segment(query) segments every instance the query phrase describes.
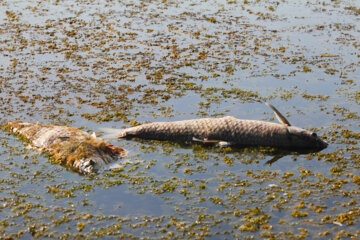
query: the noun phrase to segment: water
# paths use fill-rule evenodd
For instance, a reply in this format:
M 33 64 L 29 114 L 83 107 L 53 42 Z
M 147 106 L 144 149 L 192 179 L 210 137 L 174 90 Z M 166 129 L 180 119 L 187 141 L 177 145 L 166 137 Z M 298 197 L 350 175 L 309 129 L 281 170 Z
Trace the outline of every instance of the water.
M 239 118 L 275 121 L 272 113 L 259 99 L 269 101 L 285 114 L 293 125 L 309 129 L 313 128 L 331 144 L 320 153 L 300 153 L 264 148 L 222 148 L 154 141 L 110 140 L 111 144 L 121 146 L 129 151 L 129 156 L 95 176 L 82 176 L 62 166 L 53 164 L 46 156 L 26 148 L 26 144 L 5 131 L 0 131 L 0 233 L 3 238 L 9 237 L 27 239 L 31 236 L 43 238 L 127 238 L 164 239 L 203 238 L 209 239 L 312 238 L 359 238 L 359 232 L 359 115 L 359 3 L 355 1 L 310 1 L 306 3 L 295 1 L 141 1 L 26 1 L 0 1 L 0 109 L 3 122 L 17 120 L 68 125 L 98 132 L 101 127 L 129 127 L 131 122 L 172 121 L 202 117 L 231 115 Z

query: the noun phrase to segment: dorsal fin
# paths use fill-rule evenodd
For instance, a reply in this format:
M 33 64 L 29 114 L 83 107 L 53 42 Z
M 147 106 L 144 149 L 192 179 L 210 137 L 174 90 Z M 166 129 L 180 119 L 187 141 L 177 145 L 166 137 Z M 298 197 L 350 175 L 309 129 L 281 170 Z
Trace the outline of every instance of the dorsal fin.
M 264 103 L 274 111 L 275 115 L 279 122 L 287 126 L 291 126 L 291 125 L 287 119 L 272 105 L 266 102 Z

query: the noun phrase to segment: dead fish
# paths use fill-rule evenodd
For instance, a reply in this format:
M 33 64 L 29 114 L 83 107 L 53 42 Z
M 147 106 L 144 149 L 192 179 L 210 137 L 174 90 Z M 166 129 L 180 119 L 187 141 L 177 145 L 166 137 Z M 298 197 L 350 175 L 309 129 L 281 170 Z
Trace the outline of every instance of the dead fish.
M 66 126 L 61 126 L 24 122 L 11 122 L 6 124 L 5 128 L 23 137 L 30 142 L 30 146 L 38 150 L 48 152 L 53 158 L 55 162 L 60 163 L 69 167 L 80 173 L 84 174 L 95 173 L 104 168 L 106 164 L 113 162 L 126 155 L 127 151 L 122 148 L 107 144 L 102 138 L 96 138 L 95 134 L 91 135 L 79 129 Z
M 103 137 L 129 138 L 135 137 L 145 139 L 179 141 L 196 141 L 206 143 L 217 143 L 221 145 L 265 146 L 296 149 L 307 149 L 322 150 L 329 145 L 319 137 L 316 133 L 298 127 L 292 126 L 289 122 L 275 107 L 268 103 L 266 103 L 274 112 L 280 123 L 276 123 L 254 120 L 246 120 L 240 119 L 230 116 L 219 118 L 207 118 L 168 122 L 158 122 L 150 123 L 124 129 L 102 129 L 106 132 L 111 132 L 111 134 Z

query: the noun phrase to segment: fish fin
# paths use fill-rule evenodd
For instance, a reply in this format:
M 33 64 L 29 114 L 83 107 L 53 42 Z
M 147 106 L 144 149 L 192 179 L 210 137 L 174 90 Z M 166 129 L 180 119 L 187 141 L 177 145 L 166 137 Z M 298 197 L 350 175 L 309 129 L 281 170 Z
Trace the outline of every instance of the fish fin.
M 274 111 L 275 115 L 279 122 L 286 126 L 291 126 L 291 125 L 287 119 L 272 105 L 269 103 L 266 102 L 264 103 Z
M 194 137 L 193 136 L 192 141 L 198 142 L 202 142 L 204 141 L 198 138 Z
M 210 140 L 207 138 L 201 139 L 194 137 L 193 136 L 192 140 L 198 142 L 204 143 L 217 144 L 221 147 L 225 147 L 231 145 L 231 143 L 226 141 L 216 140 Z
M 95 140 L 97 137 L 95 132 L 94 131 L 90 136 L 94 138 Z
M 127 133 L 126 133 L 125 129 L 106 128 L 100 128 L 99 130 L 103 132 L 105 134 L 100 138 L 107 139 L 114 139 L 119 138 L 126 137 Z
M 120 147 L 109 144 L 107 144 L 106 147 L 114 154 L 119 157 L 123 157 L 127 155 L 127 151 L 124 149 Z
M 232 145 L 232 143 L 231 142 L 223 141 L 219 141 L 218 144 L 220 147 L 227 147 Z
M 193 137 L 192 140 L 197 142 L 208 143 L 217 143 L 221 141 L 218 140 L 210 140 L 207 138 L 200 139 L 195 137 Z

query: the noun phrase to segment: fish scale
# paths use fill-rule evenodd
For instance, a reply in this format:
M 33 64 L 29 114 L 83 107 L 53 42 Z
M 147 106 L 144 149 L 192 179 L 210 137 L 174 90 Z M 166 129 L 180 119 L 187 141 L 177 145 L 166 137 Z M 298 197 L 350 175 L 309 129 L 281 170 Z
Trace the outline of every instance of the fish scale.
M 144 124 L 138 126 L 125 129 L 116 129 L 109 135 L 121 138 L 127 137 L 128 138 L 134 137 L 146 139 L 178 141 L 190 141 L 215 142 L 225 142 L 236 145 L 253 146 L 266 146 L 288 148 L 322 149 L 327 147 L 327 143 L 322 140 L 314 133 L 301 128 L 292 126 L 271 104 L 266 104 L 273 109 L 277 117 L 281 122 L 281 124 L 256 120 L 248 120 L 240 119 L 230 116 L 219 118 L 207 118 L 168 122 L 156 122 Z
M 244 120 L 229 116 L 228 117 L 218 118 L 208 118 L 168 122 L 158 122 L 150 123 L 122 130 L 119 137 L 137 137 L 147 139 L 166 140 L 190 141 L 194 138 L 214 140 L 218 140 L 236 143 L 242 145 L 258 145 L 281 146 L 287 146 L 286 142 L 288 142 L 286 126 L 280 124 L 253 120 Z

